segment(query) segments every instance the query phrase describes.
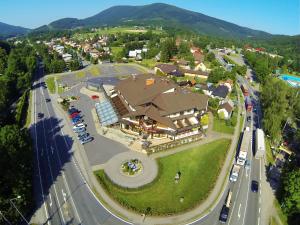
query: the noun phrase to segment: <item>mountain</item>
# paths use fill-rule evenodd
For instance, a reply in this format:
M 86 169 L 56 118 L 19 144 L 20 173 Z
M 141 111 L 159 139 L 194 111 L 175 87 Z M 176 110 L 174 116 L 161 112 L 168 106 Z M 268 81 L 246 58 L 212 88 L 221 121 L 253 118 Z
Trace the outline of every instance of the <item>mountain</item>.
M 29 32 L 30 30 L 30 29 L 18 26 L 15 26 L 0 22 L 0 39 L 4 39 L 6 38 L 18 36 L 23 35 Z
M 106 25 L 110 26 L 119 25 L 125 25 L 129 23 L 132 25 L 148 25 L 153 24 L 163 26 L 177 25 L 185 27 L 192 30 L 203 34 L 233 38 L 246 38 L 248 37 L 265 38 L 272 36 L 270 33 L 265 32 L 244 27 L 196 12 L 187 10 L 174 6 L 162 3 L 151 4 L 142 6 L 115 6 L 107 9 L 93 16 L 84 19 L 68 18 L 61 19 L 53 22 L 48 25 L 48 29 L 71 29 L 79 27 L 93 27 Z

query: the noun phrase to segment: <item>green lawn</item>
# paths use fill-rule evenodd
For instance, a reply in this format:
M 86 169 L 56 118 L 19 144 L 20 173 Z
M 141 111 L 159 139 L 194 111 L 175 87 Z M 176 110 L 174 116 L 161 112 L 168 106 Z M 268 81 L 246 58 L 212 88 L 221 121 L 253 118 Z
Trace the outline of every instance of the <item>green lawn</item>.
M 143 59 L 139 64 L 151 69 L 153 69 L 157 63 L 158 62 L 154 59 Z
M 49 93 L 53 93 L 52 94 L 56 92 L 55 77 L 47 77 L 45 81 L 49 91 L 51 92 Z
M 275 160 L 275 156 L 274 158 L 271 148 L 270 141 L 268 138 L 265 138 L 266 150 L 266 155 L 267 163 L 270 164 L 274 164 Z
M 219 119 L 217 116 L 214 116 L 213 125 L 213 129 L 214 131 L 223 133 L 232 134 L 234 133 L 234 127 L 226 124 L 226 121 L 224 120 Z
M 113 55 L 117 54 L 123 50 L 123 47 L 111 47 L 111 51 Z
M 207 198 L 215 183 L 224 161 L 228 149 L 230 145 L 230 140 L 226 139 L 222 139 L 200 146 L 189 149 L 185 151 L 157 159 L 159 167 L 159 175 L 154 182 L 138 189 L 126 189 L 115 185 L 108 179 L 103 170 L 96 171 L 95 174 L 102 185 L 111 196 L 122 205 L 139 213 L 144 213 L 148 207 L 151 215 L 167 215 L 179 213 L 195 207 Z M 181 173 L 181 177 L 179 183 L 174 183 L 174 177 L 179 170 Z M 184 201 L 180 202 L 180 197 L 184 197 Z

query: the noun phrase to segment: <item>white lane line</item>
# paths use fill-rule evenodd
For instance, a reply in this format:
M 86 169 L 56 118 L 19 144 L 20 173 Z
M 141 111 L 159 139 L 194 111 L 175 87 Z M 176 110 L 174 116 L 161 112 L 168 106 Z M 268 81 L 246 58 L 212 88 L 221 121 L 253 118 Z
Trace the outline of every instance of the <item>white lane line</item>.
M 107 208 L 98 198 L 94 193 L 93 191 L 84 177 L 75 160 L 72 154 L 71 159 L 72 157 L 72 161 L 77 169 L 79 174 L 80 174 L 83 181 L 85 182 L 86 186 L 98 204 L 103 208 L 110 214 L 119 220 L 127 224 L 133 225 L 133 223 L 127 221 L 116 215 Z M 72 146 L 67 142 L 64 134 L 62 130 L 59 131 L 63 134 L 63 137 L 67 147 L 71 148 Z M 208 216 L 209 215 L 205 215 L 197 220 L 187 224 L 185 225 L 189 225 L 201 220 L 204 218 Z
M 53 151 L 55 149 L 51 146 L 50 145 L 52 155 L 53 155 Z
M 260 165 L 259 168 L 259 172 L 260 182 L 261 180 L 261 160 L 258 161 L 260 161 L 259 164 Z
M 38 154 L 39 151 L 37 141 L 37 136 L 36 125 L 37 127 L 36 118 L 36 94 L 36 90 L 34 90 L 33 93 L 33 97 L 34 101 L 33 105 L 34 107 L 33 111 L 34 115 L 34 132 L 35 140 L 36 150 L 36 154 L 38 169 L 39 178 L 40 184 L 42 195 L 44 208 L 47 219 L 47 224 L 50 224 L 48 211 L 47 207 L 45 203 L 45 199 L 43 187 L 42 183 L 42 179 L 40 167 L 39 155 Z M 35 86 L 35 83 L 34 84 Z
M 53 204 L 51 194 L 50 192 L 49 195 L 50 204 L 49 204 L 51 208 L 52 206 L 52 202 Z
M 82 221 L 80 217 L 74 201 L 72 195 L 67 181 L 65 175 L 64 171 L 62 169 L 62 175 L 64 183 L 66 188 L 69 193 L 69 194 L 74 210 L 79 222 L 81 223 L 81 221 Z M 56 151 L 55 151 L 59 161 L 60 167 L 63 168 L 62 165 L 61 161 L 60 156 L 58 153 L 58 149 L 55 137 L 54 138 L 54 143 Z M 49 109 L 47 104 L 46 103 L 46 107 L 49 118 L 50 116 L 50 114 Z M 53 127 L 52 120 L 50 120 L 50 122 L 52 133 L 53 131 Z M 45 96 L 44 94 L 44 90 L 42 90 L 42 95 Z M 55 115 L 54 109 L 53 111 L 54 115 Z M 64 135 L 63 138 L 65 139 Z M 45 97 L 44 100 L 45 102 Z
M 248 176 L 248 169 L 246 167 L 245 174 L 247 178 Z
M 260 206 L 258 212 L 259 210 L 259 215 L 261 211 L 261 210 Z
M 61 214 L 62 219 L 64 224 L 65 224 L 65 221 L 59 200 L 55 184 L 52 172 L 51 164 L 48 153 L 48 145 L 46 135 L 45 131 L 46 133 L 44 122 L 44 120 L 42 120 L 43 128 L 43 132 L 45 140 L 45 145 L 47 150 L 46 153 L 47 158 L 48 162 L 48 165 L 50 173 L 51 179 L 52 179 L 53 187 L 56 199 L 57 199 L 59 211 Z
M 240 216 L 241 203 L 240 203 L 238 211 L 238 216 L 240 219 L 241 214 Z
M 64 201 L 65 203 L 66 201 L 66 194 L 62 188 L 61 190 Z

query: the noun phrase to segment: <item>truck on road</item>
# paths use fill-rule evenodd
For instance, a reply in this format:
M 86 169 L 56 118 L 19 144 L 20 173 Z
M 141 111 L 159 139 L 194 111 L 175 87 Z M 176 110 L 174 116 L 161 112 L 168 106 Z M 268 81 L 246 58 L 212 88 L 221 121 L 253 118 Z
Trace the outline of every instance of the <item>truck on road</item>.
M 226 201 L 222 208 L 220 213 L 219 220 L 222 223 L 226 223 L 229 215 L 230 206 L 231 204 L 232 192 L 233 191 L 229 190 L 226 200 Z
M 264 156 L 266 151 L 265 144 L 264 131 L 261 129 L 257 128 L 256 130 L 255 141 L 255 157 L 258 158 L 259 158 Z
M 240 166 L 235 164 L 234 166 L 233 164 L 233 167 L 231 171 L 230 178 L 229 177 L 230 181 L 235 182 L 237 181 L 239 175 L 240 167 Z
M 249 91 L 245 84 L 242 84 L 241 87 L 242 93 L 243 91 L 244 96 L 248 96 L 249 95 Z
M 242 141 L 240 147 L 239 154 L 237 160 L 237 164 L 243 166 L 244 166 L 245 162 L 247 158 L 248 149 L 250 144 L 251 138 L 251 132 L 249 127 L 246 127 L 243 133 L 243 136 Z

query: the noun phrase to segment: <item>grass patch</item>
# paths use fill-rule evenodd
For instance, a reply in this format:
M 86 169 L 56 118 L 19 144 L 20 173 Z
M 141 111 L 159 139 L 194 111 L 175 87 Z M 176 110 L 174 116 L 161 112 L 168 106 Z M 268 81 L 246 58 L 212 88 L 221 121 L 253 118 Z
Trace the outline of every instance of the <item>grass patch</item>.
M 154 59 L 143 59 L 139 64 L 148 68 L 153 69 L 157 63 L 158 62 Z
M 283 212 L 277 199 L 274 200 L 274 205 L 277 212 L 277 214 L 279 218 L 280 219 L 282 224 L 284 225 L 288 225 L 288 219 L 287 217 Z
M 111 47 L 111 51 L 113 55 L 115 55 L 121 52 L 122 52 L 123 48 L 124 47 Z
M 147 212 L 152 215 L 169 215 L 179 213 L 195 207 L 200 203 L 207 198 L 215 183 L 224 162 L 231 141 L 227 139 L 222 139 L 200 146 L 189 149 L 185 151 L 161 158 L 157 159 L 159 167 L 159 175 L 155 181 L 143 187 L 136 189 L 128 189 L 120 187 L 112 183 L 102 170 L 96 171 L 95 174 L 102 185 L 111 196 L 122 205 L 130 209 L 139 213 L 143 213 Z M 174 183 L 174 177 L 179 170 L 181 173 L 181 177 L 179 183 Z M 185 198 L 183 202 L 179 202 L 181 197 Z
M 225 120 L 222 120 L 220 119 L 216 116 L 214 116 L 213 125 L 213 129 L 214 131 L 223 133 L 232 134 L 234 133 L 234 127 L 230 125 L 227 125 Z
M 92 66 L 89 70 L 89 71 L 91 74 L 91 75 L 95 76 L 99 76 L 100 75 L 100 71 L 99 67 L 95 66 Z
M 26 120 L 25 127 L 29 128 L 29 127 L 31 123 L 31 113 L 32 97 L 32 91 L 29 91 L 29 99 L 26 117 Z
M 270 164 L 274 164 L 275 160 L 275 157 L 273 155 L 270 143 L 270 140 L 267 138 L 265 138 L 266 150 L 266 155 L 267 163 Z
M 49 91 L 51 92 L 49 93 L 53 93 L 52 94 L 56 92 L 55 77 L 47 77 L 45 81 Z
M 75 77 L 78 79 L 84 78 L 86 75 L 87 74 L 83 71 L 79 71 L 75 73 Z
M 58 94 L 62 94 L 64 91 L 64 87 L 60 86 L 58 86 Z

